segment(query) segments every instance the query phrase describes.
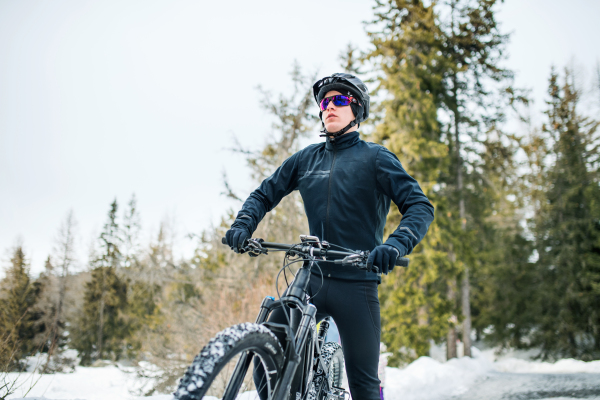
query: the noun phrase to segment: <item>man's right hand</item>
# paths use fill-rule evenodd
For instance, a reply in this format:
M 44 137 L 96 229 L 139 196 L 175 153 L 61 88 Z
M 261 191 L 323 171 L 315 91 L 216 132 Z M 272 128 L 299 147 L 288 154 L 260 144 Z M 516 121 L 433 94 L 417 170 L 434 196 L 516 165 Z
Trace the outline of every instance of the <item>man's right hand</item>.
M 227 231 L 225 236 L 227 243 L 231 248 L 234 252 L 239 253 L 244 244 L 245 240 L 250 238 L 251 234 L 247 230 L 238 228 L 232 228 Z

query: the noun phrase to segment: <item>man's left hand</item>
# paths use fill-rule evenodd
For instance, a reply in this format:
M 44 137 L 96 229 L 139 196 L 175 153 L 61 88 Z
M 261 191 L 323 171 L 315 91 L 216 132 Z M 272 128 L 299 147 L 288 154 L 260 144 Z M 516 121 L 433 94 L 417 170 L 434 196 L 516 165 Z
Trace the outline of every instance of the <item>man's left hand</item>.
M 379 272 L 386 274 L 392 271 L 395 265 L 396 259 L 400 256 L 399 251 L 395 247 L 383 244 L 384 245 L 377 246 L 370 254 L 367 261 L 367 268 L 371 271 L 373 266 L 379 267 Z

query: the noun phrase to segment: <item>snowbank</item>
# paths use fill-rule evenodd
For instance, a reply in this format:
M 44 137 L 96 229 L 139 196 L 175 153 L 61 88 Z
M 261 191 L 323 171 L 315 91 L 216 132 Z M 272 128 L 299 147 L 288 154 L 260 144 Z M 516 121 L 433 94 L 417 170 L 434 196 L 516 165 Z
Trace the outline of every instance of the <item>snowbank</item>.
M 481 375 L 493 370 L 493 364 L 483 357 L 477 349 L 473 347 L 473 358 L 467 358 L 453 359 L 448 362 L 443 363 L 428 357 L 421 357 L 403 369 L 393 368 L 386 368 L 386 386 L 384 390 L 384 397 L 389 400 L 438 399 L 459 395 L 467 391 Z

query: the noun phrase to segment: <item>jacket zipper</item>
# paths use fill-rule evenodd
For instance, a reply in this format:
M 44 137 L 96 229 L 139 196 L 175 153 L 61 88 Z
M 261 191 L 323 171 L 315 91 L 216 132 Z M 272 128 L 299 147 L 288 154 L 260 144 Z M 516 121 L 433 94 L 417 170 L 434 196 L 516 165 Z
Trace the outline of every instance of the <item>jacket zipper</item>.
M 331 167 L 330 169 L 330 173 L 328 185 L 328 198 L 326 216 L 326 240 L 328 241 L 330 240 L 329 233 L 329 214 L 330 210 L 331 194 L 331 181 L 334 167 L 337 153 L 337 148 L 334 143 L 334 154 Z

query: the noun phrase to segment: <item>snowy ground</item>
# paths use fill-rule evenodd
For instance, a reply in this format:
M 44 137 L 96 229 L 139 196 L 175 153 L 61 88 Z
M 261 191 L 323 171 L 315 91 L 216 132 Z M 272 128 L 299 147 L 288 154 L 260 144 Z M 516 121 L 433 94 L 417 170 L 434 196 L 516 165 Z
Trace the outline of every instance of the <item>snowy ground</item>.
M 586 362 L 566 359 L 553 363 L 536 362 L 507 356 L 497 359 L 491 350 L 483 352 L 474 349 L 474 357 L 455 359 L 448 362 L 440 362 L 424 356 L 402 369 L 386 368 L 385 400 L 411 400 L 458 399 L 462 400 L 481 399 L 556 399 L 577 398 L 600 399 L 600 361 Z M 87 367 L 77 367 L 75 373 L 46 375 L 22 376 L 22 387 L 8 399 L 37 399 L 134 400 L 143 398 L 134 394 L 143 384 L 131 369 L 111 365 L 97 368 Z M 149 400 L 165 400 L 173 398 L 168 394 L 142 397 Z M 37 382 L 30 392 L 26 392 L 33 382 Z
M 600 388 L 600 361 L 586 362 L 569 359 L 561 360 L 555 363 L 550 363 L 526 360 L 514 357 L 502 357 L 496 360 L 493 350 L 482 352 L 473 347 L 473 358 L 454 359 L 443 363 L 428 357 L 421 357 L 403 369 L 390 368 L 386 370 L 386 386 L 385 391 L 386 399 L 395 400 L 403 400 L 472 399 L 530 399 L 559 398 L 553 395 L 539 397 L 536 393 L 568 392 L 579 388 L 576 375 L 585 374 L 582 383 L 584 389 L 591 385 Z M 573 397 L 564 396 L 560 398 L 595 398 L 583 395 L 586 390 Z M 549 381 L 554 381 L 552 390 L 548 390 Z M 590 394 L 600 394 L 600 389 Z M 529 381 L 534 382 L 528 386 Z M 574 384 L 569 386 L 569 382 Z

